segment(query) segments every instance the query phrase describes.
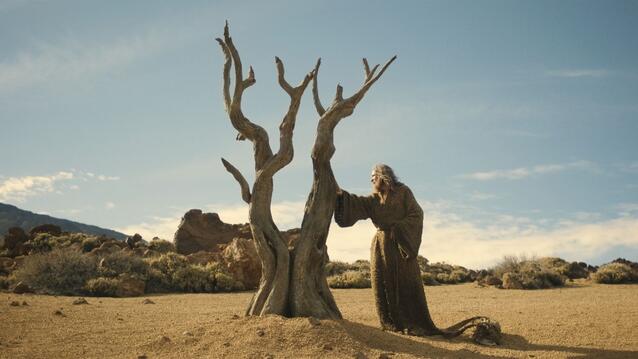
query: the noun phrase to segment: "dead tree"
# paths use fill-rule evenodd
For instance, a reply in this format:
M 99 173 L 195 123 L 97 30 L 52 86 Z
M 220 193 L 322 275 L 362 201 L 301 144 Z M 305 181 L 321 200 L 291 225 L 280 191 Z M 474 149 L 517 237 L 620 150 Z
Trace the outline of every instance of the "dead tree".
M 254 70 L 250 67 L 248 77 L 244 79 L 242 65 L 238 51 L 233 42 L 226 23 L 224 30 L 224 39 L 217 38 L 225 57 L 223 69 L 223 95 L 225 107 L 234 128 L 238 131 L 237 140 L 251 140 L 254 152 L 255 176 L 252 190 L 239 170 L 222 158 L 224 166 L 240 184 L 243 201 L 249 204 L 249 220 L 255 244 L 262 266 L 262 274 L 259 287 L 247 308 L 246 315 L 278 314 L 291 317 L 308 316 L 337 319 L 342 317 L 328 286 L 324 270 L 327 256 L 326 241 L 335 206 L 337 185 L 329 162 L 335 152 L 333 132 L 340 120 L 350 115 L 369 89 L 381 76 L 396 57 L 391 58 L 377 73 L 379 65 L 370 68 L 366 59 L 362 59 L 365 69 L 365 81 L 356 93 L 344 100 L 342 87 L 338 84 L 335 98 L 327 109 L 322 106 L 318 92 L 317 79 L 320 63 L 319 58 L 314 69 L 295 88 L 285 80 L 283 63 L 277 56 L 275 60 L 279 84 L 290 97 L 290 105 L 279 126 L 280 142 L 278 153 L 273 153 L 267 132 L 260 126 L 250 121 L 241 111 L 242 92 L 255 83 Z M 312 79 L 315 108 L 320 116 L 315 141 L 311 156 L 313 164 L 314 180 L 305 208 L 300 237 L 291 250 L 273 220 L 271 212 L 271 204 L 273 188 L 273 176 L 292 161 L 294 153 L 292 139 L 296 118 L 302 95 Z M 234 89 L 231 97 L 231 67 L 234 67 Z

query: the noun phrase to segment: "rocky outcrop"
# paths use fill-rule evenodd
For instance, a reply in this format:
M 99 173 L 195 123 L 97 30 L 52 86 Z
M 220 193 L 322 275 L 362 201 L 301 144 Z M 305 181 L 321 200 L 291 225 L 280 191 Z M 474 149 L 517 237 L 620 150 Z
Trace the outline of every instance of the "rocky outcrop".
M 234 238 L 231 243 L 224 248 L 223 253 L 223 257 L 229 271 L 235 279 L 243 283 L 246 289 L 252 289 L 257 287 L 259 283 L 261 275 L 261 263 L 257 254 L 253 240 L 241 238 Z
M 217 213 L 203 213 L 198 209 L 191 209 L 183 217 L 174 237 L 174 242 L 178 253 L 186 255 L 200 251 L 206 251 L 217 252 L 221 250 L 220 245 L 227 244 L 231 242 L 234 238 L 240 238 L 251 239 L 252 235 L 248 224 L 229 224 L 222 222 Z

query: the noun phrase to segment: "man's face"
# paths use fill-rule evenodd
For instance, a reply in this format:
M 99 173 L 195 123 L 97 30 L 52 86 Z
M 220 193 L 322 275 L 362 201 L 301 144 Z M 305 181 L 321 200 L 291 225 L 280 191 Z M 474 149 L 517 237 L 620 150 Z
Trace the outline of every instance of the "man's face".
M 383 182 L 379 176 L 373 171 L 371 174 L 371 180 L 372 188 L 373 192 L 379 192 L 382 190 L 383 186 Z

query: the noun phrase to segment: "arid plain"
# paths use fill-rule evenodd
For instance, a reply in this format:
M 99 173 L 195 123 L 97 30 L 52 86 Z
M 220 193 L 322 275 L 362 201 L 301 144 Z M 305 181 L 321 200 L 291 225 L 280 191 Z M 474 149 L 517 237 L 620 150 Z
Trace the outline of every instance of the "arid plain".
M 503 343 L 495 348 L 475 344 L 467 334 L 451 340 L 434 337 L 423 338 L 384 332 L 378 328 L 371 289 L 352 289 L 332 290 L 344 317 L 342 321 L 315 321 L 304 318 L 289 319 L 275 316 L 262 318 L 244 317 L 243 313 L 252 293 L 155 295 L 132 298 L 87 297 L 88 304 L 72 305 L 76 297 L 5 293 L 0 310 L 0 358 L 220 358 L 227 357 L 250 358 L 313 358 L 324 357 L 347 358 L 405 358 L 418 357 L 441 358 L 485 358 L 492 357 L 515 358 L 638 358 L 638 285 L 602 285 L 582 280 L 558 289 L 534 290 L 505 290 L 468 284 L 425 287 L 433 319 L 440 326 L 446 326 L 473 315 L 485 315 L 500 322 L 503 332 Z M 143 304 L 148 298 L 155 304 Z

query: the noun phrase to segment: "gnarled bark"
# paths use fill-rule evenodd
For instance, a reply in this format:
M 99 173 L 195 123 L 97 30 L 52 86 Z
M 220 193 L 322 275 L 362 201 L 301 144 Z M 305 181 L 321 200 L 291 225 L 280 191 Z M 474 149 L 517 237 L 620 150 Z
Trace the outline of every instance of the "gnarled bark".
M 237 140 L 250 140 L 253 144 L 256 177 L 251 192 L 247 182 L 239 170 L 222 158 L 224 166 L 240 184 L 243 200 L 249 204 L 249 220 L 255 244 L 262 266 L 262 275 L 259 288 L 253 297 L 245 315 L 278 314 L 288 316 L 313 316 L 319 318 L 342 318 L 327 284 L 324 269 L 327 258 L 326 240 L 333 213 L 337 186 L 329 163 L 334 153 L 333 131 L 340 120 L 350 115 L 369 89 L 379 78 L 396 57 L 387 62 L 377 75 L 378 64 L 371 71 L 366 59 L 363 60 L 366 74 L 365 81 L 359 90 L 349 98 L 344 99 L 342 86 L 337 86 L 336 98 L 326 110 L 322 106 L 318 95 L 317 76 L 321 60 L 298 86 L 294 87 L 286 81 L 283 61 L 276 57 L 276 66 L 280 87 L 290 96 L 290 105 L 279 127 L 280 143 L 278 152 L 273 154 L 266 131 L 246 118 L 241 109 L 241 99 L 244 91 L 256 82 L 254 72 L 251 66 L 248 78 L 244 79 L 240 57 L 225 24 L 223 39 L 217 38 L 225 57 L 223 72 L 223 95 L 225 107 L 234 128 L 238 131 Z M 294 153 L 292 139 L 297 114 L 302 96 L 311 79 L 313 80 L 313 95 L 315 106 L 320 117 L 312 156 L 314 175 L 313 186 L 306 205 L 300 238 L 294 249 L 290 251 L 272 218 L 271 207 L 274 175 L 292 161 Z M 231 97 L 231 67 L 234 67 L 234 90 Z

